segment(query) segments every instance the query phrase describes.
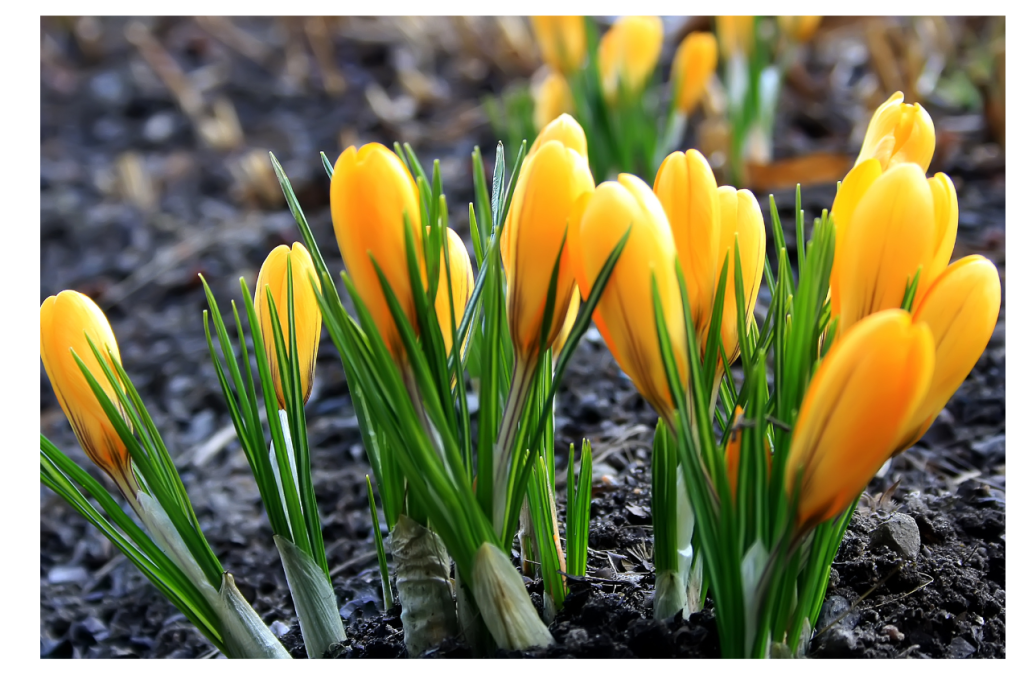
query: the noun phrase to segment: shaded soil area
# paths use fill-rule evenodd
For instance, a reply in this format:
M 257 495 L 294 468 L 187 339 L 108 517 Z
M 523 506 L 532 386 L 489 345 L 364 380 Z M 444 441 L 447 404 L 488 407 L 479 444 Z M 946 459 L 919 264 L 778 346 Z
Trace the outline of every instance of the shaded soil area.
M 492 165 L 494 141 L 480 105 L 481 93 L 499 89 L 537 64 L 505 23 L 469 20 L 373 21 L 238 20 L 232 24 L 177 19 L 131 22 L 114 18 L 89 24 L 64 19 L 44 21 L 42 59 L 40 300 L 67 287 L 92 295 L 111 319 L 124 362 L 176 461 L 204 532 L 242 592 L 295 656 L 305 656 L 292 602 L 254 481 L 233 432 L 203 337 L 201 272 L 222 304 L 239 294 L 238 277 L 251 284 L 271 248 L 300 238 L 265 160 L 271 149 L 287 170 L 332 271 L 343 268 L 333 238 L 320 149 L 332 158 L 350 143 L 409 141 L 423 160 L 439 158 L 455 227 L 467 236 L 466 206 L 472 190 L 470 154 L 477 144 Z M 1005 657 L 1005 329 L 1002 313 L 985 355 L 927 435 L 872 482 L 840 548 L 811 657 Z M 557 400 L 556 462 L 563 479 L 568 444 L 591 438 L 596 462 L 588 568 L 550 627 L 557 644 L 542 652 L 496 653 L 508 657 L 715 657 L 719 655 L 712 600 L 687 622 L 652 620 L 653 573 L 649 457 L 656 417 L 622 373 L 594 329 L 578 349 Z M 40 487 L 40 656 L 195 658 L 218 656 L 205 640 L 111 544 L 51 492 Z M 384 613 L 364 479 L 369 471 L 337 352 L 325 336 L 307 409 L 314 480 L 332 576 L 353 657 L 405 657 L 398 607 Z M 1004 272 L 1005 180 L 1003 156 L 976 115 L 929 106 L 942 144 L 932 169 L 946 171 L 958 189 L 961 223 L 954 258 L 982 252 Z M 777 123 L 776 154 L 782 158 L 813 147 L 856 155 L 853 119 L 859 115 L 852 82 L 823 101 L 786 90 Z M 41 368 L 41 431 L 102 481 L 102 473 L 84 459 Z M 835 187 L 804 188 L 803 205 L 811 216 L 830 206 Z M 793 196 L 776 196 L 789 239 L 793 239 Z M 469 657 L 464 643 L 449 642 L 427 656 Z M 185 74 L 186 90 L 168 78 L 163 54 Z M 824 78 L 826 65 L 811 62 L 810 78 Z M 324 59 L 322 35 L 332 36 L 333 54 Z M 528 586 L 539 606 L 540 582 Z

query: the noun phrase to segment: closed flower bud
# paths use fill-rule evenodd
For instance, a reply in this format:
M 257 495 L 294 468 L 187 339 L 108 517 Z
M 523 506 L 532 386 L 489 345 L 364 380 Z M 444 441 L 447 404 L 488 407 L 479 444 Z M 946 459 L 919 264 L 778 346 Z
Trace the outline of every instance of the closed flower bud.
M 404 347 L 393 319 L 377 274 L 370 258 L 371 254 L 382 270 L 410 322 L 418 329 L 407 262 L 405 240 L 405 219 L 409 222 L 414 238 L 418 237 L 421 224 L 418 188 L 407 168 L 393 151 L 377 143 L 370 143 L 358 149 L 351 147 L 344 151 L 335 165 L 331 185 L 331 210 L 335 233 L 345 265 L 356 289 L 370 313 L 384 341 L 395 358 L 404 357 Z M 421 240 L 414 239 L 423 279 L 425 274 Z
M 111 477 L 125 493 L 138 490 L 128 451 L 74 358 L 72 351 L 80 358 L 115 405 L 119 405 L 116 392 L 106 377 L 87 340 L 91 340 L 108 361 L 120 361 L 118 345 L 108 321 L 104 314 L 90 298 L 76 291 L 66 290 L 46 299 L 40 309 L 40 346 L 43 365 L 58 400 L 83 450 L 91 460 Z
M 705 158 L 696 149 L 685 152 L 673 152 L 664 160 L 655 179 L 654 190 L 668 218 L 685 279 L 695 330 L 703 330 L 710 322 L 715 286 L 721 265 L 720 252 L 720 214 L 718 188 L 713 173 Z
M 564 112 L 545 125 L 540 131 L 527 154 L 532 155 L 545 143 L 553 140 L 559 142 L 567 148 L 576 151 L 584 160 L 588 160 L 588 151 L 586 135 L 582 128 L 573 116 Z
M 797 497 L 797 529 L 803 532 L 843 511 L 857 498 L 885 460 L 889 458 L 912 417 L 926 394 L 935 366 L 934 340 L 927 324 L 913 322 L 909 313 L 899 309 L 880 312 L 865 318 L 836 341 L 811 381 L 804 398 L 794 430 L 785 473 L 788 492 Z
M 822 16 L 780 16 L 777 18 L 779 26 L 785 35 L 792 41 L 802 43 L 807 42 L 814 34 L 821 22 Z
M 729 258 L 721 331 L 724 355 L 731 363 L 739 356 L 739 337 L 738 327 L 741 323 L 748 328 L 753 318 L 753 311 L 763 274 L 766 245 L 766 234 L 763 216 L 756 198 L 747 190 L 737 191 L 734 187 L 724 186 L 718 189 L 721 217 L 721 241 L 719 249 L 719 272 L 727 254 Z M 737 315 L 735 288 L 736 239 L 740 249 L 739 258 L 742 270 L 745 310 L 742 318 Z
M 611 104 L 616 103 L 620 89 L 630 96 L 639 92 L 650 77 L 657 63 L 663 40 L 663 27 L 661 19 L 655 16 L 623 16 L 617 20 L 600 41 L 598 49 L 598 63 L 603 93 L 606 101 Z
M 281 245 L 272 250 L 261 267 L 257 281 L 254 299 L 254 307 L 258 314 L 257 324 L 262 335 L 280 408 L 285 408 L 285 396 L 282 385 L 282 372 L 279 366 L 269 299 L 267 295 L 268 288 L 273 299 L 285 343 L 290 345 L 290 334 L 288 310 L 288 262 L 291 261 L 295 332 L 303 402 L 308 399 L 312 386 L 321 331 L 322 316 L 315 293 L 310 282 L 310 276 L 316 284 L 319 292 L 319 281 L 309 253 L 301 243 L 295 242 L 290 250 L 286 245 Z
M 574 105 L 571 90 L 564 76 L 555 71 L 549 71 L 533 92 L 534 106 L 534 124 L 539 131 L 562 114 L 571 114 L 574 110 Z
M 464 243 L 454 230 L 447 228 L 448 251 L 451 268 L 452 299 L 454 306 L 456 328 L 461 325 L 468 302 L 474 287 L 474 279 L 471 261 Z M 452 346 L 451 315 L 448 292 L 448 278 L 442 252 L 441 257 L 441 267 L 435 309 L 445 345 L 446 353 L 450 354 Z M 463 351 L 470 335 L 467 334 L 463 341 L 462 347 Z
M 586 29 L 584 16 L 534 16 L 531 20 L 541 51 L 545 63 L 554 70 L 569 76 L 579 70 L 586 58 Z
M 692 32 L 685 37 L 676 52 L 672 67 L 675 86 L 675 108 L 683 114 L 690 114 L 704 93 L 709 79 L 716 69 L 718 53 L 717 44 L 713 34 L 706 32 Z
M 928 181 L 919 165 L 906 163 L 891 167 L 866 188 L 849 215 L 847 227 L 837 239 L 836 275 L 832 295 L 842 303 L 839 312 L 839 329 L 841 334 L 863 317 L 878 311 L 900 307 L 907 287 L 920 269 L 916 301 L 928 288 L 933 278 L 948 264 L 957 220 L 956 195 L 948 178 L 941 174 Z
M 876 110 L 869 123 L 856 165 L 869 158 L 878 159 L 884 172 L 891 165 L 907 162 L 919 165 L 923 171 L 927 171 L 935 150 L 935 133 L 933 123 L 927 111 L 918 104 L 903 104 L 903 92 L 897 91 L 882 105 Z
M 909 447 L 925 433 L 939 413 L 969 374 L 987 346 L 997 321 L 1000 307 L 1001 291 L 998 272 L 990 260 L 978 255 L 971 255 L 951 264 L 924 295 L 913 314 L 914 321 L 925 324 L 931 329 L 935 346 L 935 370 L 927 394 L 914 414 L 898 450 Z
M 524 164 L 512 198 L 501 239 L 501 256 L 507 276 L 507 312 L 513 345 L 517 358 L 532 362 L 554 342 L 562 327 L 571 298 L 574 280 L 569 263 L 568 249 L 563 247 L 569 215 L 575 201 L 582 194 L 593 190 L 594 184 L 586 159 L 560 142 L 551 140 L 545 143 L 529 156 Z M 549 287 L 556 261 L 559 265 L 553 317 L 546 338 L 541 340 L 543 322 Z
M 746 56 L 750 54 L 753 48 L 754 40 L 754 16 L 719 16 L 715 18 L 716 27 L 723 57 L 727 60 L 738 54 Z
M 682 300 L 675 274 L 675 250 L 667 217 L 653 192 L 641 179 L 629 174 L 620 174 L 617 181 L 604 182 L 590 195 L 581 199 L 573 213 L 569 237 L 573 264 L 582 297 L 588 298 L 595 280 L 610 254 L 627 230 L 631 228 L 629 236 L 593 315 L 594 321 L 620 367 L 633 381 L 641 395 L 665 418 L 673 415 L 673 403 L 659 345 L 653 305 L 652 276 L 656 281 L 672 349 L 684 387 L 687 374 Z

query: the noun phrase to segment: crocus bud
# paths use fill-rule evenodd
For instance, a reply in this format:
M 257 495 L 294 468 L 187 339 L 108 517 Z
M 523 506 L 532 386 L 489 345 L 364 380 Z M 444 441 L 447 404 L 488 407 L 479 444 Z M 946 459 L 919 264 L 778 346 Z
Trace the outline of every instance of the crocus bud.
M 719 273 L 727 254 L 729 259 L 721 328 L 723 351 L 730 363 L 739 356 L 739 337 L 738 326 L 742 324 L 749 328 L 763 274 L 766 245 L 766 231 L 760 207 L 755 197 L 747 190 L 737 191 L 734 187 L 724 186 L 718 189 L 721 218 L 721 240 L 719 250 Z M 738 241 L 746 311 L 741 319 L 737 314 L 735 288 L 736 239 Z
M 120 360 L 118 345 L 108 321 L 104 314 L 90 298 L 76 291 L 66 290 L 45 300 L 40 309 L 40 346 L 43 365 L 58 400 L 83 450 L 91 460 L 111 477 L 125 493 L 138 490 L 127 449 L 75 360 L 72 351 L 76 353 L 115 405 L 119 405 L 116 392 L 106 377 L 87 340 L 91 340 L 109 363 Z
M 580 295 L 578 286 L 574 286 L 569 305 L 562 328 L 552 345 L 552 356 L 556 359 L 560 354 L 576 321 L 580 305 Z
M 507 312 L 513 345 L 517 358 L 530 362 L 551 345 L 561 330 L 571 298 L 574 280 L 567 248 L 563 248 L 570 211 L 577 198 L 582 194 L 593 190 L 594 184 L 586 159 L 560 142 L 551 140 L 543 144 L 525 161 L 513 195 L 501 240 L 501 256 L 507 276 Z M 545 339 L 540 339 L 549 287 L 556 261 L 559 265 L 553 317 Z
M 574 74 L 582 65 L 586 57 L 586 30 L 585 21 L 582 16 L 535 16 L 531 19 L 544 61 L 552 69 L 566 75 Z
M 707 32 L 692 32 L 685 37 L 676 52 L 672 67 L 675 90 L 675 106 L 678 112 L 689 115 L 703 95 L 708 81 L 717 66 L 718 49 L 714 36 Z
M 407 262 L 404 232 L 405 220 L 410 224 L 421 269 L 421 277 L 426 280 L 421 240 L 415 239 L 420 233 L 421 220 L 418 188 L 408 170 L 395 153 L 378 143 L 369 143 L 358 149 L 351 147 L 344 151 L 335 165 L 331 185 L 331 210 L 335 233 L 344 262 L 355 287 L 371 315 L 384 341 L 395 358 L 404 358 L 404 348 L 370 256 L 374 258 L 382 270 L 410 322 L 418 329 Z
M 676 249 L 685 278 L 688 296 L 696 330 L 703 330 L 710 321 L 715 287 L 721 264 L 719 256 L 720 244 L 720 214 L 718 190 L 712 170 L 703 156 L 698 150 L 689 150 L 685 153 L 673 152 L 663 162 L 655 179 L 654 190 L 670 223 Z
M 753 49 L 754 39 L 754 16 L 717 16 L 715 20 L 722 55 L 726 60 L 730 59 L 735 55 L 749 55 Z
M 285 408 L 285 396 L 282 385 L 282 373 L 278 363 L 268 290 L 273 298 L 285 344 L 290 344 L 290 334 L 288 310 L 288 262 L 291 261 L 296 344 L 297 348 L 303 403 L 308 399 L 312 386 L 321 331 L 322 315 L 309 277 L 316 283 L 319 292 L 319 281 L 309 253 L 301 243 L 295 242 L 290 250 L 286 245 L 281 245 L 272 250 L 262 265 L 258 276 L 254 298 L 254 307 L 258 313 L 257 323 L 262 336 L 280 408 Z
M 672 349 L 684 387 L 687 374 L 682 300 L 675 274 L 675 249 L 668 220 L 654 193 L 641 179 L 629 174 L 620 174 L 617 181 L 603 182 L 591 195 L 583 197 L 574 209 L 569 237 L 573 263 L 582 298 L 589 298 L 595 280 L 610 254 L 627 230 L 632 229 L 593 315 L 594 321 L 620 367 L 633 381 L 639 392 L 664 418 L 673 416 L 673 402 L 662 359 L 654 313 L 652 279 L 656 281 Z
M 777 16 L 779 26 L 783 33 L 792 41 L 800 43 L 807 42 L 813 35 L 820 24 L 822 16 Z
M 620 89 L 630 96 L 635 95 L 645 84 L 656 66 L 663 42 L 663 26 L 660 18 L 653 16 L 623 16 L 616 21 L 600 41 L 598 49 L 598 64 L 603 93 L 606 101 L 611 104 L 616 103 Z
M 471 261 L 464 243 L 454 230 L 447 228 L 448 251 L 451 268 L 452 299 L 454 306 L 456 328 L 461 325 L 468 302 L 474 287 L 474 279 Z M 448 278 L 442 252 L 441 259 L 441 267 L 435 309 L 445 345 L 446 353 L 450 354 L 452 346 L 451 315 L 448 292 Z M 464 350 L 469 334 L 463 339 L 462 350 Z
M 876 110 L 869 123 L 861 150 L 855 165 L 869 158 L 878 159 L 884 172 L 891 165 L 907 162 L 919 165 L 923 171 L 927 171 L 935 150 L 935 133 L 932 121 L 926 110 L 919 104 L 903 104 L 903 92 L 897 91 L 882 105 Z
M 913 322 L 908 312 L 897 309 L 877 313 L 862 320 L 836 341 L 811 381 L 804 398 L 794 430 L 785 472 L 788 492 L 797 497 L 797 529 L 803 532 L 845 510 L 860 494 L 879 468 L 892 454 L 900 437 L 925 396 L 935 367 L 935 348 L 932 334 L 926 324 Z
M 933 334 L 935 347 L 935 370 L 927 393 L 912 418 L 898 450 L 902 450 L 915 442 L 925 433 L 939 413 L 969 374 L 987 346 L 997 321 L 1000 307 L 1001 291 L 998 272 L 992 262 L 980 255 L 971 255 L 951 264 L 924 295 L 913 314 L 914 321 L 926 324 Z
M 862 318 L 874 312 L 901 306 L 907 286 L 921 269 L 916 300 L 928 289 L 933 278 L 947 265 L 955 236 L 956 196 L 951 184 L 942 174 L 928 181 L 919 165 L 906 163 L 891 167 L 880 175 L 864 192 L 851 213 L 848 225 L 837 245 L 836 286 L 831 293 L 841 301 L 839 330 L 841 334 Z
M 574 105 L 570 88 L 564 76 L 555 71 L 549 71 L 533 92 L 534 106 L 534 124 L 539 131 L 563 113 L 571 114 L 574 110 Z
M 547 142 L 553 140 L 559 142 L 569 149 L 576 151 L 584 160 L 588 160 L 588 151 L 586 135 L 582 128 L 573 116 L 567 113 L 563 113 L 555 118 L 543 127 L 527 153 L 531 155 Z

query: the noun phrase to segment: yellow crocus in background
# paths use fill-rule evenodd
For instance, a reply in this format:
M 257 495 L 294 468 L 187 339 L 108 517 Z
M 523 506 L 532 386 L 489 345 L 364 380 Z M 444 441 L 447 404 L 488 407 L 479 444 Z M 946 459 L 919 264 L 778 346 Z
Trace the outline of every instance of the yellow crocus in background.
M 569 235 L 573 266 L 583 299 L 589 297 L 593 283 L 608 257 L 628 228 L 631 232 L 594 313 L 593 319 L 620 368 L 630 377 L 643 397 L 672 424 L 673 403 L 661 356 L 653 305 L 652 274 L 656 282 L 675 359 L 685 387 L 687 372 L 682 300 L 675 274 L 675 251 L 668 219 L 655 194 L 641 179 L 629 174 L 620 174 L 617 181 L 605 181 L 592 193 L 582 198 L 574 209 Z
M 554 70 L 566 75 L 570 75 L 578 71 L 586 58 L 586 28 L 584 16 L 534 16 L 531 20 L 544 62 Z
M 449 258 L 451 266 L 451 297 L 454 307 L 456 328 L 461 325 L 468 302 L 474 287 L 474 278 L 470 257 L 463 241 L 456 232 L 449 227 L 446 234 L 448 242 Z M 446 353 L 451 354 L 453 340 L 451 326 L 451 310 L 448 293 L 448 275 L 442 252 L 441 257 L 441 266 L 435 308 L 442 335 L 444 340 Z M 468 333 L 463 341 L 460 351 L 464 350 L 469 337 Z
M 921 272 L 915 301 L 919 299 L 934 278 L 948 264 L 952 249 L 958 212 L 955 192 L 947 177 L 941 174 L 928 181 L 919 165 L 904 163 L 889 168 L 868 185 L 850 213 L 845 231 L 837 239 L 833 297 L 842 301 L 838 315 L 840 335 L 862 318 L 874 312 L 901 306 L 906 288 L 920 268 Z
M 735 55 L 748 56 L 753 49 L 754 37 L 754 16 L 719 16 L 714 18 L 722 55 L 727 61 Z
M 801 43 L 807 42 L 814 34 L 821 22 L 822 16 L 779 16 L 777 19 L 779 26 L 782 31 L 790 40 Z
M 657 174 L 653 190 L 660 202 L 669 221 L 676 249 L 684 275 L 695 329 L 701 331 L 709 324 L 712 311 L 712 302 L 721 264 L 719 256 L 720 244 L 720 214 L 718 190 L 714 175 L 707 161 L 698 150 L 689 150 L 685 153 L 676 151 L 669 155 L 663 162 Z
M 254 298 L 254 307 L 258 314 L 257 324 L 262 335 L 280 408 L 285 408 L 285 400 L 273 329 L 268 288 L 273 299 L 285 343 L 290 345 L 290 334 L 288 310 L 288 287 L 287 270 L 289 259 L 292 267 L 294 315 L 296 326 L 295 332 L 303 402 L 308 399 L 312 386 L 321 332 L 322 317 L 315 293 L 310 282 L 311 276 L 319 292 L 319 280 L 309 253 L 301 243 L 295 242 L 292 247 L 281 245 L 272 250 L 262 265 L 258 276 Z
M 686 36 L 678 48 L 673 61 L 672 70 L 675 87 L 675 107 L 681 113 L 689 115 L 705 92 L 707 83 L 717 66 L 718 50 L 715 38 L 710 32 L 692 32 Z
M 949 266 L 924 295 L 913 314 L 914 321 L 925 324 L 929 327 L 934 338 L 935 352 L 935 370 L 927 394 L 914 414 L 897 450 L 903 450 L 921 438 L 979 360 L 991 337 L 997 321 L 1000 307 L 1001 291 L 998 271 L 991 261 L 979 255 L 972 255 L 959 260 Z
M 788 494 L 797 497 L 797 529 L 799 533 L 833 517 L 848 507 L 861 493 L 882 464 L 890 457 L 899 439 L 927 392 L 935 366 L 935 347 L 931 331 L 925 323 L 913 321 L 909 313 L 898 309 L 876 313 L 862 320 L 836 341 L 812 379 L 804 398 L 794 430 L 785 471 Z
M 886 102 L 876 109 L 868 125 L 860 154 L 855 162 L 855 166 L 870 158 L 878 159 L 884 172 L 890 165 L 907 162 L 917 164 L 926 172 L 934 154 L 935 146 L 935 133 L 933 123 L 927 111 L 918 103 L 912 105 L 903 103 L 904 95 L 898 90 Z
M 762 212 L 754 195 L 747 190 L 737 191 L 734 187 L 725 186 L 718 188 L 721 221 L 720 226 L 719 273 L 727 255 L 729 259 L 721 331 L 724 354 L 731 364 L 739 355 L 739 339 L 738 326 L 740 322 L 736 307 L 735 283 L 736 239 L 739 245 L 744 291 L 745 310 L 742 324 L 749 328 L 763 275 L 766 245 L 766 232 Z
M 370 313 L 384 341 L 394 358 L 404 358 L 404 348 L 386 300 L 377 274 L 370 259 L 371 254 L 381 268 L 410 322 L 418 329 L 406 256 L 404 225 L 407 217 L 414 237 L 418 236 L 421 224 L 419 190 L 407 168 L 393 151 L 378 143 L 369 143 L 358 149 L 350 147 L 343 152 L 334 167 L 330 200 L 334 229 L 343 260 L 355 287 Z M 425 281 L 425 268 L 421 240 L 415 239 L 415 246 L 422 269 L 421 276 Z
M 569 149 L 576 151 L 584 160 L 588 160 L 588 147 L 585 133 L 580 125 L 573 116 L 564 112 L 542 128 L 530 148 L 528 154 L 532 155 L 548 141 L 557 141 Z
M 48 297 L 40 308 L 40 346 L 43 365 L 61 407 L 86 455 L 116 483 L 129 501 L 134 501 L 134 494 L 139 488 L 133 472 L 128 451 L 72 355 L 73 349 L 115 405 L 119 405 L 116 392 L 106 377 L 87 340 L 91 340 L 108 361 L 120 361 L 118 345 L 106 316 L 90 298 L 76 291 L 64 290 L 57 295 Z
M 562 114 L 573 114 L 574 106 L 570 87 L 564 76 L 555 71 L 549 71 L 535 88 L 533 93 L 534 107 L 534 123 L 538 131 L 542 129 Z
M 630 96 L 636 95 L 648 80 L 657 64 L 663 41 L 663 27 L 661 19 L 655 16 L 623 16 L 618 19 L 601 39 L 598 48 L 598 65 L 604 97 L 609 104 L 616 104 L 620 89 Z
M 501 255 L 507 278 L 507 313 L 513 346 L 518 361 L 523 361 L 526 368 L 536 361 L 540 353 L 550 347 L 562 328 L 572 295 L 574 280 L 568 260 L 568 250 L 563 248 L 570 211 L 578 196 L 595 188 L 586 159 L 557 140 L 549 140 L 528 156 L 524 164 L 512 198 L 501 239 Z M 546 339 L 540 339 L 549 286 L 556 262 L 559 266 L 553 319 Z

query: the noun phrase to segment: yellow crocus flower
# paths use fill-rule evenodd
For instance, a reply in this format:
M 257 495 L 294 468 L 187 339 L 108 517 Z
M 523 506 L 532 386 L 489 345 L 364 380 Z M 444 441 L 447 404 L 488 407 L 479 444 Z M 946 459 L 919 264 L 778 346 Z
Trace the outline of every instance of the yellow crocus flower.
M 66 290 L 45 300 L 40 309 L 40 337 L 41 359 L 58 401 L 86 455 L 112 479 L 132 502 L 138 487 L 132 468 L 130 454 L 72 355 L 72 350 L 76 353 L 115 405 L 119 405 L 116 392 L 106 377 L 87 340 L 91 339 L 109 363 L 120 362 L 118 345 L 107 318 L 90 298 L 76 291 Z
M 998 271 L 991 261 L 979 255 L 971 255 L 951 264 L 924 295 L 913 314 L 914 321 L 926 324 L 933 334 L 935 347 L 935 370 L 927 394 L 914 414 L 897 450 L 902 450 L 916 442 L 928 430 L 935 418 L 967 377 L 987 346 L 997 322 L 1000 307 L 1001 291 Z
M 722 56 L 727 60 L 736 55 L 748 56 L 753 49 L 754 37 L 754 16 L 717 16 L 715 20 Z
M 461 325 L 468 302 L 474 287 L 474 278 L 471 261 L 464 243 L 457 233 L 449 227 L 446 231 L 451 268 L 452 300 L 454 304 L 456 329 Z M 441 257 L 441 266 L 435 308 L 442 335 L 444 340 L 446 353 L 450 354 L 452 346 L 451 313 L 448 292 L 448 276 L 442 252 Z M 465 348 L 469 335 L 467 334 L 463 341 L 461 352 Z
M 335 233 L 344 262 L 355 287 L 370 313 L 384 341 L 395 359 L 405 357 L 404 348 L 370 257 L 372 255 L 382 270 L 409 320 L 418 329 L 406 256 L 404 233 L 405 219 L 409 222 L 414 238 L 419 237 L 421 226 L 419 190 L 407 168 L 393 151 L 378 143 L 369 143 L 358 149 L 350 147 L 344 151 L 335 164 L 331 185 L 330 203 Z M 423 281 L 426 277 L 421 240 L 414 239 Z
M 903 103 L 904 95 L 898 90 L 885 103 L 878 107 L 870 120 L 856 165 L 871 157 L 878 160 L 883 171 L 892 165 L 907 162 L 917 164 L 926 172 L 934 154 L 935 146 L 935 133 L 933 123 L 927 111 L 918 103 L 912 105 Z
M 753 318 L 754 307 L 763 275 L 766 245 L 766 232 L 762 213 L 756 198 L 747 190 L 737 190 L 729 185 L 718 188 L 721 219 L 719 255 L 719 273 L 727 254 L 729 258 L 721 331 L 724 354 L 731 364 L 739 355 L 739 319 L 736 308 L 735 280 L 736 242 L 738 238 L 746 308 L 743 323 L 748 329 Z
M 534 123 L 537 130 L 541 130 L 550 123 L 563 114 L 573 114 L 574 106 L 571 90 L 564 76 L 555 71 L 549 71 L 534 91 Z
M 619 366 L 633 381 L 639 392 L 661 416 L 671 420 L 674 406 L 662 360 L 654 316 L 652 278 L 656 281 L 674 356 L 684 387 L 687 376 L 682 300 L 675 274 L 675 249 L 667 216 L 653 191 L 639 177 L 621 173 L 616 181 L 604 182 L 592 193 L 583 197 L 574 209 L 569 231 L 573 266 L 583 299 L 589 297 L 594 281 L 612 250 L 629 228 L 630 234 L 594 313 L 593 319 Z
M 675 107 L 681 113 L 689 115 L 703 95 L 708 81 L 716 69 L 718 53 L 717 43 L 713 35 L 707 32 L 692 32 L 684 38 L 675 55 L 672 68 L 675 87 Z
M 571 298 L 574 280 L 568 260 L 568 250 L 562 248 L 570 212 L 574 203 L 579 196 L 594 189 L 593 179 L 585 158 L 556 140 L 550 140 L 531 153 L 524 164 L 512 198 L 501 239 L 501 255 L 507 278 L 507 316 L 516 357 L 528 365 L 536 361 L 540 353 L 550 347 L 561 331 Z M 549 286 L 556 262 L 559 266 L 553 319 L 546 339 L 540 339 Z
M 663 40 L 663 27 L 661 19 L 655 16 L 625 16 L 619 18 L 602 38 L 598 47 L 598 64 L 604 98 L 610 104 L 616 104 L 620 89 L 630 96 L 636 95 L 650 77 L 657 63 Z
M 541 51 L 544 62 L 554 70 L 566 75 L 570 75 L 578 71 L 586 58 L 586 29 L 584 16 L 534 16 L 531 20 Z
M 698 150 L 689 150 L 685 153 L 676 151 L 669 155 L 662 164 L 655 179 L 654 190 L 668 218 L 685 279 L 695 330 L 703 330 L 710 322 L 715 287 L 721 266 L 720 253 L 720 213 L 718 187 L 708 162 Z
M 801 43 L 807 42 L 814 34 L 821 22 L 822 16 L 777 16 L 779 26 L 783 32 L 793 41 Z
M 906 287 L 920 268 L 921 272 L 915 300 L 919 300 L 934 278 L 948 263 L 952 249 L 957 218 L 956 195 L 948 179 L 942 173 L 929 181 L 918 164 L 902 163 L 889 168 L 867 187 L 850 212 L 846 229 L 837 237 L 833 303 L 838 299 L 841 303 L 838 314 L 840 335 L 866 315 L 886 309 L 900 308 Z
M 836 341 L 811 381 L 803 401 L 794 430 L 785 473 L 788 492 L 797 496 L 797 531 L 801 533 L 845 510 L 860 494 L 885 460 L 889 458 L 912 417 L 926 395 L 935 366 L 935 347 L 931 331 L 925 323 L 914 322 L 906 311 L 896 309 L 873 314 L 862 320 Z
M 254 307 L 258 314 L 257 323 L 262 336 L 280 408 L 285 408 L 285 400 L 273 329 L 268 288 L 273 299 L 285 343 L 290 345 L 290 333 L 288 311 L 288 291 L 287 268 L 290 259 L 292 268 L 294 315 L 296 326 L 295 332 L 303 402 L 308 399 L 312 386 L 321 332 L 322 316 L 314 291 L 309 281 L 311 276 L 319 292 L 319 280 L 309 253 L 301 243 L 295 242 L 292 247 L 281 245 L 272 250 L 262 265 L 258 276 L 254 298 Z
M 569 149 L 575 150 L 584 160 L 588 160 L 588 147 L 585 133 L 580 125 L 573 116 L 567 113 L 563 113 L 552 120 L 542 128 L 530 148 L 528 154 L 532 155 L 545 143 L 553 140 L 559 142 Z

